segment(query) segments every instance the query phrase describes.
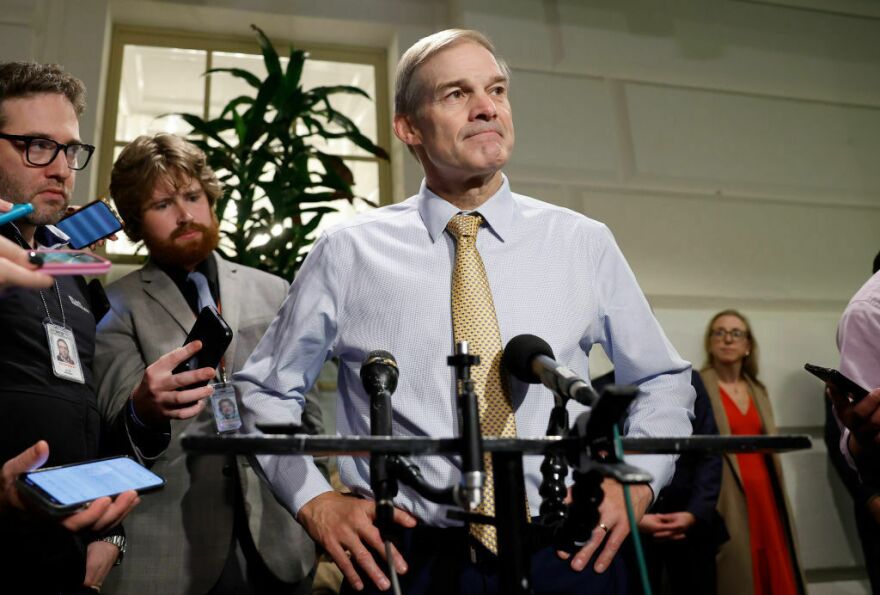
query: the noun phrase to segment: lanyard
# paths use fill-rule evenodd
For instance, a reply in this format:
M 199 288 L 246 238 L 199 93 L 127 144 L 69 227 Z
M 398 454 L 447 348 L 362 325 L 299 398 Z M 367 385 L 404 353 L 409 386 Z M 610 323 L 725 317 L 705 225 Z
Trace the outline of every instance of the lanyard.
M 58 300 L 61 316 L 62 326 L 66 328 L 66 317 L 63 306 L 62 294 L 57 279 L 53 279 L 53 284 Z M 15 232 L 15 239 L 23 249 L 30 250 L 30 248 L 25 241 L 17 227 L 13 222 L 12 226 Z M 42 289 L 39 289 L 39 294 L 41 298 L 48 321 L 52 324 L 54 324 L 47 303 L 45 296 Z

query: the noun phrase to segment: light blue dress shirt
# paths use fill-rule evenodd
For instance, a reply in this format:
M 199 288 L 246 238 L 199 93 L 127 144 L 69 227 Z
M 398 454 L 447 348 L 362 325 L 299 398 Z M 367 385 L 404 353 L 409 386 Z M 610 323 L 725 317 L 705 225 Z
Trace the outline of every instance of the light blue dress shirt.
M 393 400 L 393 435 L 445 437 L 458 435 L 453 374 L 445 359 L 453 352 L 450 294 L 456 243 L 444 226 L 460 210 L 422 185 L 419 193 L 406 201 L 365 213 L 326 232 L 315 244 L 295 280 L 278 315 L 235 380 L 242 396 L 246 423 L 299 423 L 306 391 L 316 380 L 323 363 L 333 356 L 339 360 L 337 428 L 341 435 L 369 435 L 369 399 L 358 377 L 362 361 L 369 352 L 380 348 L 394 354 L 401 374 Z M 639 385 L 644 394 L 633 403 L 624 432 L 630 436 L 689 436 L 694 395 L 690 382 L 690 366 L 669 343 L 649 307 L 631 271 L 607 227 L 580 214 L 511 192 L 507 178 L 497 193 L 477 210 L 485 220 L 476 240 L 491 286 L 503 345 L 518 334 L 530 333 L 547 340 L 559 361 L 586 379 L 591 345 L 600 342 L 614 364 L 618 383 Z M 331 488 L 309 457 L 260 455 L 259 460 L 281 501 L 295 514 L 308 501 Z M 543 437 L 554 399 L 548 389 L 511 380 L 518 436 Z M 428 502 L 403 485 L 395 503 L 430 525 L 449 526 L 444 507 Z M 414 457 L 429 483 L 445 487 L 460 481 L 458 458 Z M 339 457 L 340 479 L 358 493 L 369 495 L 369 458 Z M 674 456 L 631 456 L 629 460 L 654 475 L 654 494 L 669 482 L 674 470 Z M 538 515 L 541 456 L 527 456 L 524 461 L 527 492 L 532 515 Z M 586 408 L 572 401 L 568 406 L 572 420 Z

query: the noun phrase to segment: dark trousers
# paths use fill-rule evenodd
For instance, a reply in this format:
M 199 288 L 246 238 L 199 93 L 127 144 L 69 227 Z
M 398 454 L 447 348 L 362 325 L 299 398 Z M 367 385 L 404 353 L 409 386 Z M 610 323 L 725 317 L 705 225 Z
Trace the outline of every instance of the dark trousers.
M 641 539 L 645 554 L 649 581 L 654 595 L 716 595 L 716 564 L 715 557 L 717 549 L 713 542 L 706 540 L 696 540 L 688 538 L 678 541 L 655 541 L 649 536 L 642 534 Z M 631 591 L 634 595 L 642 594 L 641 579 L 632 540 L 628 539 L 624 549 L 624 556 L 626 561 Z
M 400 529 L 394 541 L 410 568 L 405 575 L 400 575 L 401 591 L 407 595 L 501 595 L 501 572 L 508 572 L 513 569 L 499 569 L 497 559 L 477 545 L 473 545 L 465 528 L 441 529 L 421 526 L 414 529 Z M 569 561 L 559 559 L 553 547 L 544 547 L 531 555 L 531 579 L 535 595 L 625 595 L 627 586 L 625 565 L 621 557 L 617 556 L 608 570 L 601 574 L 594 573 L 592 560 L 582 572 L 572 571 Z M 361 575 L 366 588 L 360 594 L 382 594 L 368 577 Z M 374 553 L 377 563 L 388 576 L 387 565 L 381 557 Z M 357 593 L 345 582 L 340 594 L 349 595 Z M 476 552 L 476 560 L 472 554 L 472 547 Z
M 314 570 L 305 578 L 294 584 L 286 583 L 278 579 L 265 564 L 254 543 L 248 526 L 241 489 L 237 484 L 234 490 L 235 497 L 234 510 L 233 537 L 225 565 L 217 582 L 207 595 L 310 595 Z

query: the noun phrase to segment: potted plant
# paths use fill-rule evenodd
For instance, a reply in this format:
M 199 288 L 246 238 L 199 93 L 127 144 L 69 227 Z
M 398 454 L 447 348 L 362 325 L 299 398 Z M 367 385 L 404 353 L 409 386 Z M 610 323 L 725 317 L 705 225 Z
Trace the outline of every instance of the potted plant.
M 216 204 L 216 211 L 222 222 L 232 202 L 236 208 L 231 225 L 221 225 L 221 235 L 227 240 L 221 250 L 230 260 L 268 271 L 291 281 L 315 238 L 313 233 L 326 213 L 337 211 L 332 202 L 363 200 L 372 205 L 376 205 L 352 192 L 353 174 L 340 157 L 323 152 L 314 146 L 314 139 L 346 139 L 373 155 L 388 160 L 387 153 L 360 132 L 355 123 L 332 107 L 331 98 L 339 94 L 356 94 L 369 98 L 367 93 L 354 86 L 324 86 L 304 90 L 300 79 L 307 56 L 303 50 L 291 49 L 288 64 L 283 68 L 278 54 L 262 30 L 251 24 L 257 36 L 267 73 L 263 80 L 247 70 L 232 68 L 213 68 L 205 74 L 225 73 L 243 80 L 253 88 L 253 94 L 238 96 L 227 103 L 217 118 L 206 120 L 194 114 L 178 114 L 193 127 L 192 134 L 202 137 L 193 141 L 205 152 L 208 162 L 225 186 L 225 192 Z

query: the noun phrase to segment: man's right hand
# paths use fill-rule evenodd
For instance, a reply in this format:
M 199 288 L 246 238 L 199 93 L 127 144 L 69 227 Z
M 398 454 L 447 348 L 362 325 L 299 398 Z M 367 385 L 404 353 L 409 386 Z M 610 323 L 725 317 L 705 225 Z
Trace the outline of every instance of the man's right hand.
M 140 501 L 136 491 L 127 491 L 114 498 L 104 497 L 92 501 L 86 509 L 66 517 L 59 523 L 67 529 L 74 532 L 87 529 L 96 533 L 101 533 L 119 524 Z M 4 464 L 0 473 L 0 511 L 8 508 L 27 509 L 16 488 L 15 482 L 21 474 L 38 468 L 45 463 L 49 455 L 49 445 L 44 441 L 39 441 L 33 446 Z
M 376 563 L 367 545 L 385 558 L 385 547 L 379 532 L 374 524 L 376 509 L 373 501 L 343 495 L 337 492 L 326 492 L 307 502 L 299 511 L 297 518 L 314 540 L 322 546 L 331 556 L 354 589 L 360 591 L 365 587 L 351 560 L 355 560 L 380 590 L 387 590 L 390 586 L 390 581 Z M 393 521 L 407 528 L 414 528 L 417 523 L 416 517 L 395 507 Z M 407 565 L 400 553 L 392 546 L 393 565 L 399 574 L 406 573 Z
M 133 391 L 132 398 L 137 419 L 149 426 L 159 426 L 171 419 L 186 419 L 196 416 L 204 409 L 206 400 L 213 392 L 211 385 L 185 390 L 177 389 L 210 380 L 215 376 L 215 370 L 208 367 L 172 375 L 172 371 L 180 364 L 195 355 L 202 347 L 201 341 L 193 341 L 162 356 L 146 369 L 141 382 Z

